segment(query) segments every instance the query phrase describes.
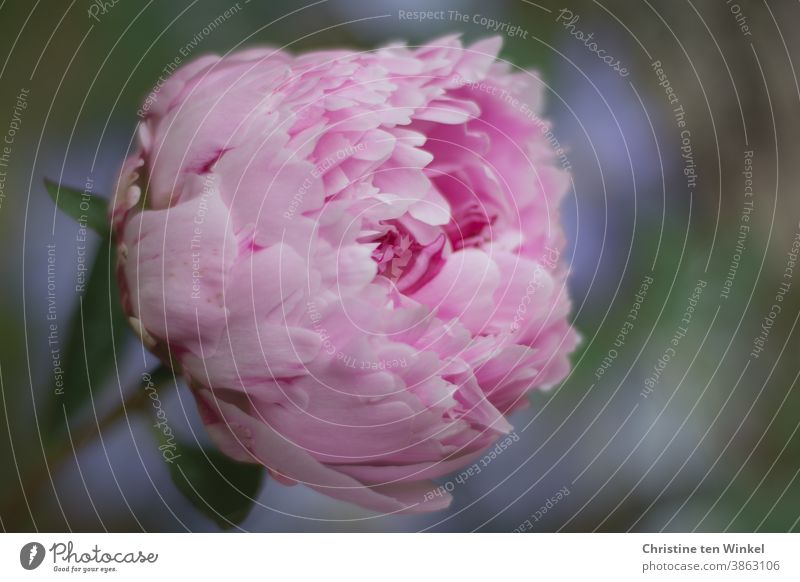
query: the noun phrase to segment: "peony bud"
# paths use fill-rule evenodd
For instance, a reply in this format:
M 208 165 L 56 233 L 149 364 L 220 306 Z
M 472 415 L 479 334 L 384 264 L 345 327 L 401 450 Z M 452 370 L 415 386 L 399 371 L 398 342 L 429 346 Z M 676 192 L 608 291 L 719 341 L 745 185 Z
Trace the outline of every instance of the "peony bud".
M 294 56 L 270 47 L 199 59 L 178 70 L 149 97 L 139 131 L 137 152 L 124 165 L 112 213 L 123 305 L 138 333 L 164 360 L 177 364 L 192 390 L 209 433 L 221 450 L 237 460 L 262 464 L 283 483 L 300 482 L 330 496 L 382 512 L 420 512 L 446 508 L 451 494 L 425 495 L 437 487 L 430 480 L 473 464 L 510 426 L 505 415 L 526 405 L 528 391 L 550 387 L 565 378 L 577 336 L 569 322 L 558 205 L 570 182 L 548 140 L 549 125 L 540 119 L 543 85 L 536 77 L 495 59 L 501 43 L 496 37 L 465 48 L 450 36 L 419 48 L 392 46 L 369 52 L 327 51 Z

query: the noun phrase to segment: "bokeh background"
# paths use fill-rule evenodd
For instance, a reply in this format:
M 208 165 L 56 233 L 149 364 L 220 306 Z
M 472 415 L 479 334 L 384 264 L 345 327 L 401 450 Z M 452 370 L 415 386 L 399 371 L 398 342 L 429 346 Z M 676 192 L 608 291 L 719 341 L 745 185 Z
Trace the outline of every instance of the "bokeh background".
M 444 34 L 459 33 L 469 41 L 493 35 L 475 14 L 517 26 L 528 34 L 506 37 L 501 56 L 522 67 L 537 69 L 548 86 L 547 114 L 573 168 L 574 188 L 561 210 L 569 232 L 574 323 L 584 336 L 570 376 L 559 388 L 531 395 L 531 407 L 512 418 L 519 439 L 480 473 L 455 486 L 450 510 L 420 517 L 379 517 L 301 487 L 285 487 L 268 479 L 240 529 L 262 531 L 783 531 L 800 529 L 800 397 L 797 386 L 800 273 L 792 263 L 792 244 L 800 229 L 800 89 L 794 63 L 800 61 L 800 5 L 792 0 L 651 0 L 631 1 L 323 0 L 318 2 L 199 0 L 106 1 L 7 0 L 0 5 L 0 134 L 13 130 L 0 190 L 0 526 L 7 531 L 214 531 L 219 526 L 187 501 L 171 478 L 145 414 L 133 412 L 102 428 L 100 438 L 84 439 L 78 428 L 117 406 L 154 362 L 127 331 L 82 325 L 74 310 L 92 308 L 75 288 L 81 246 L 77 224 L 57 210 L 44 188 L 44 177 L 82 189 L 90 177 L 94 192 L 107 195 L 133 138 L 139 105 L 167 64 L 189 44 L 192 56 L 261 44 L 281 45 L 293 52 L 332 46 L 369 48 L 399 39 L 415 45 Z M 63 418 L 53 414 L 53 309 L 60 352 L 66 359 L 74 338 L 113 343 L 113 358 L 89 364 L 112 369 L 63 432 Z M 208 445 L 191 398 L 184 385 L 162 393 L 163 408 L 183 439 Z M 626 78 L 609 68 L 557 19 L 562 8 L 580 17 L 574 24 L 628 68 Z M 658 60 L 684 110 L 692 159 L 658 76 Z M 415 22 L 399 18 L 399 10 L 458 10 L 470 19 Z M 688 327 L 681 321 L 699 280 L 705 283 Z M 637 301 L 640 313 L 621 344 L 614 342 Z M 659 364 L 678 328 L 687 327 L 668 363 Z M 766 319 L 769 332 L 757 358 L 752 352 Z M 235 12 L 207 34 L 201 31 L 233 6 Z M 100 239 L 90 233 L 85 252 L 94 254 Z

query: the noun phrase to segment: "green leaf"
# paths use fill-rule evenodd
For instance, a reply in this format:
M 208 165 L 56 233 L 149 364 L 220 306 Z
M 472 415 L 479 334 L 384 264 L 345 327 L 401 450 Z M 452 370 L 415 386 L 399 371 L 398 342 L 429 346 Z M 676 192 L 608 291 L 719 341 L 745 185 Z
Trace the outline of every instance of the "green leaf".
M 218 451 L 201 449 L 197 446 L 176 439 L 171 433 L 167 437 L 163 426 L 159 429 L 157 424 L 156 429 L 162 454 L 169 465 L 170 474 L 174 483 L 184 496 L 200 511 L 215 522 L 223 529 L 229 529 L 241 523 L 249 514 L 264 479 L 265 469 L 259 465 L 236 462 Z
M 102 237 L 106 237 L 109 233 L 109 222 L 107 217 L 108 201 L 105 199 L 84 191 L 58 184 L 48 179 L 44 179 L 45 186 L 49 195 L 56 205 L 60 209 L 79 223 L 98 233 Z
M 121 306 L 108 237 L 100 243 L 96 257 L 73 314 L 70 328 L 63 346 L 61 386 L 57 385 L 54 378 L 52 405 L 46 416 L 52 437 L 57 439 L 64 435 L 65 417 L 70 418 L 83 409 L 92 398 L 97 398 L 100 391 L 109 386 L 109 381 L 116 366 L 117 359 L 132 336 Z
M 65 416 L 69 419 L 84 408 L 93 396 L 106 387 L 116 364 L 115 355 L 120 352 L 125 341 L 130 338 L 127 322 L 121 307 L 113 261 L 107 212 L 108 202 L 104 198 L 45 179 L 46 189 L 58 208 L 86 227 L 98 233 L 101 239 L 94 262 L 85 280 L 76 287 L 79 299 L 70 322 L 70 329 L 64 342 L 52 347 L 61 350 L 60 362 L 63 373 L 54 379 L 52 404 L 45 414 L 53 439 L 62 438 L 65 427 Z

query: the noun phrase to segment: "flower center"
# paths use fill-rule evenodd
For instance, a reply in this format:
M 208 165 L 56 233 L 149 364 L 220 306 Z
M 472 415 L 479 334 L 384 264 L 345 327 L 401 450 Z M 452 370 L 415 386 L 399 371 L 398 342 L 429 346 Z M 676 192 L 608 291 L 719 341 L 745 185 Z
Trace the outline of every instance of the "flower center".
M 408 294 L 413 293 L 432 279 L 443 267 L 447 236 L 442 232 L 428 244 L 423 244 L 399 223 L 392 222 L 383 225 L 386 230 L 383 234 L 375 236 L 371 242 L 379 244 L 372 253 L 372 258 L 378 265 L 378 274 L 391 280 L 401 292 Z

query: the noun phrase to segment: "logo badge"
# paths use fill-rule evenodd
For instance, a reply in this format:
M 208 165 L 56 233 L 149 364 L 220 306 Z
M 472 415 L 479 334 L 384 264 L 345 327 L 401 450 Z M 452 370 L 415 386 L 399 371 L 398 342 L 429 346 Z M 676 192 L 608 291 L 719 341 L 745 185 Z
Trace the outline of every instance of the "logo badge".
M 32 570 L 41 565 L 45 557 L 45 549 L 43 545 L 37 542 L 30 542 L 23 546 L 20 552 L 20 562 L 23 568 L 27 570 Z

